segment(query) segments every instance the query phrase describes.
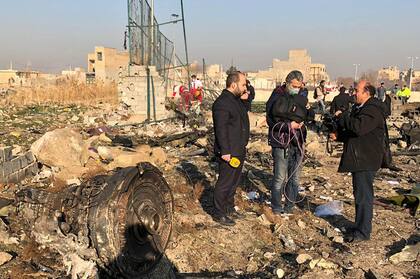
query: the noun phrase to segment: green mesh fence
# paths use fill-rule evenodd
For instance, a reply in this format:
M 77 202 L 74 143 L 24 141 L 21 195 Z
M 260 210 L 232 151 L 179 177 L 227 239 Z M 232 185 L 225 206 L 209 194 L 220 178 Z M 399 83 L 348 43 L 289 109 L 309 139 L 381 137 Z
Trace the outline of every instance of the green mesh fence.
M 135 65 L 150 65 L 155 66 L 161 76 L 165 78 L 167 77 L 168 71 L 172 64 L 174 55 L 174 43 L 168 39 L 165 35 L 161 33 L 156 18 L 153 19 L 153 24 L 151 24 L 151 8 L 146 0 L 128 0 L 128 13 L 129 23 L 128 27 L 129 39 L 130 64 Z

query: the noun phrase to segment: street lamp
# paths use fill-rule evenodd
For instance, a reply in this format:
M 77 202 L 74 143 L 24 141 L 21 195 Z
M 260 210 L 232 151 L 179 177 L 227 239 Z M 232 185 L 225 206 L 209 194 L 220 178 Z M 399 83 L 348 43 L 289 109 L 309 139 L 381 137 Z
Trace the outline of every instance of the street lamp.
M 414 70 L 414 60 L 416 60 L 420 58 L 416 56 L 411 56 L 413 57 L 408 57 L 408 59 L 411 59 L 411 67 L 409 71 L 409 88 L 411 91 L 412 87 L 412 78 Z
M 356 83 L 357 79 L 358 69 L 360 65 L 361 64 L 353 64 L 354 67 L 355 65 L 355 73 L 354 80 Z

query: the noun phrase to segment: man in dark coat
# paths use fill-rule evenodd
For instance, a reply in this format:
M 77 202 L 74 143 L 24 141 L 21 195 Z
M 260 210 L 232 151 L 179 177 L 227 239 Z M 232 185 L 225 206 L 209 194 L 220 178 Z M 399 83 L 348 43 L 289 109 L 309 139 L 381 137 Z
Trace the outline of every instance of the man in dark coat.
M 243 99 L 243 102 L 247 110 L 247 111 L 251 111 L 252 103 L 255 97 L 255 89 L 251 84 L 249 80 L 246 80 L 246 85 L 247 89 L 248 97 L 247 99 Z
M 339 95 L 335 96 L 332 102 L 331 101 L 330 112 L 332 114 L 334 114 L 339 110 L 343 112 L 348 110 L 350 109 L 353 98 L 346 94 L 346 89 L 344 86 L 339 88 Z
M 386 88 L 384 86 L 384 82 L 381 82 L 380 86 L 377 88 L 375 96 L 376 98 L 383 102 L 385 101 L 386 92 Z
M 266 117 L 269 127 L 268 142 L 272 149 L 272 154 L 274 162 L 273 170 L 274 174 L 271 189 L 271 206 L 274 214 L 293 213 L 295 204 L 297 200 L 299 184 L 299 178 L 303 157 L 304 144 L 306 137 L 306 128 L 304 125 L 304 121 L 308 120 L 310 113 L 307 106 L 308 102 L 306 97 L 299 95 L 303 80 L 303 74 L 299 71 L 291 71 L 286 78 L 286 84 L 275 89 L 266 104 Z M 282 107 L 287 109 L 287 105 L 284 104 L 293 99 L 292 109 L 286 112 L 282 111 Z M 279 138 L 294 138 L 285 142 Z M 275 129 L 280 127 L 280 131 Z M 312 110 L 312 119 L 314 114 Z M 285 198 L 284 202 L 281 200 Z
M 247 109 L 242 101 L 248 98 L 245 75 L 239 72 L 233 72 L 228 75 L 226 83 L 226 88 L 216 100 L 213 105 L 212 109 L 215 137 L 215 153 L 218 158 L 219 166 L 219 176 L 215 187 L 214 194 L 215 220 L 223 225 L 231 226 L 236 224 L 233 219 L 244 217 L 234 209 L 234 196 L 242 174 L 242 169 L 246 154 L 246 146 L 249 139 L 250 127 Z M 232 167 L 229 163 L 234 156 L 240 160 L 239 168 Z
M 358 241 L 369 240 L 372 229 L 373 205 L 374 194 L 373 191 L 373 183 L 376 172 L 381 166 L 384 153 L 384 135 L 385 115 L 382 102 L 375 98 L 375 87 L 363 79 L 357 86 L 356 91 L 356 104 L 351 112 L 345 112 L 337 111 L 335 115 L 339 118 L 338 120 L 339 130 L 338 139 L 344 142 L 344 148 L 339 167 L 339 172 L 351 172 L 353 180 L 353 194 L 354 192 L 356 214 L 355 221 L 355 228 L 349 231 L 345 238 L 345 242 L 354 242 Z

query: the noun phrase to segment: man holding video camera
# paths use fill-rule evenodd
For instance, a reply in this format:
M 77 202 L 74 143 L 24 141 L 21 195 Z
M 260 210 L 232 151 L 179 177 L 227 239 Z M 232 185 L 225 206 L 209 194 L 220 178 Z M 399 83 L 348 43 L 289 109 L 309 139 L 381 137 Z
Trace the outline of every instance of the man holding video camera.
M 358 83 L 356 90 L 356 104 L 351 111 L 343 112 L 339 110 L 334 114 L 337 118 L 338 130 L 338 140 L 344 141 L 344 148 L 339 167 L 339 172 L 351 172 L 353 180 L 353 190 L 355 201 L 355 227 L 348 232 L 345 237 L 345 242 L 355 242 L 369 240 L 372 229 L 373 205 L 373 183 L 376 172 L 381 166 L 384 153 L 384 114 L 382 102 L 374 98 L 376 91 L 375 87 L 365 80 L 363 80 Z M 336 135 L 331 136 L 336 139 Z

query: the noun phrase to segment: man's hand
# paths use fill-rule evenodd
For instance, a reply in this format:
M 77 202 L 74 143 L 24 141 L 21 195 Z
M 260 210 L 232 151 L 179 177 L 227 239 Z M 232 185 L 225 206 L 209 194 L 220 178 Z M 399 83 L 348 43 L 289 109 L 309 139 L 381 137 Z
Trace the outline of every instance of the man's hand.
M 227 155 L 222 155 L 221 157 L 224 161 L 229 162 L 231 159 L 231 154 L 225 154 Z
M 337 141 L 337 134 L 335 131 L 334 133 L 330 133 L 329 136 L 333 141 Z
M 242 100 L 248 100 L 249 94 L 250 93 L 246 92 L 242 94 L 240 98 Z
M 339 110 L 335 112 L 335 116 L 337 117 L 341 115 L 343 112 L 340 110 Z
M 294 129 L 300 129 L 303 125 L 303 123 L 298 123 L 294 121 L 292 121 L 291 124 L 291 128 Z

